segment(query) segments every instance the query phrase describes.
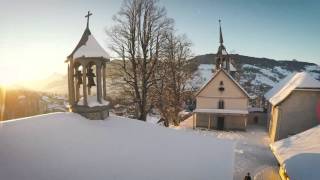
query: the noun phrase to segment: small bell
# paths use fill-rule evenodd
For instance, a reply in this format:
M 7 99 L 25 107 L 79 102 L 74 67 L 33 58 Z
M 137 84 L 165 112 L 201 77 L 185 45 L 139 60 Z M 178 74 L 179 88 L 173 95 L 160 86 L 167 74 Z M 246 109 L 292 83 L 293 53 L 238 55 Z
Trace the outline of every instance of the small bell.
M 89 68 L 91 69 L 88 69 L 87 75 L 88 79 L 88 87 L 91 88 L 92 86 L 96 86 L 95 82 L 94 81 L 94 77 L 96 77 L 94 73 L 93 74 L 93 69 Z
M 82 84 L 82 75 L 81 71 L 77 70 L 76 74 L 77 82 L 78 85 Z

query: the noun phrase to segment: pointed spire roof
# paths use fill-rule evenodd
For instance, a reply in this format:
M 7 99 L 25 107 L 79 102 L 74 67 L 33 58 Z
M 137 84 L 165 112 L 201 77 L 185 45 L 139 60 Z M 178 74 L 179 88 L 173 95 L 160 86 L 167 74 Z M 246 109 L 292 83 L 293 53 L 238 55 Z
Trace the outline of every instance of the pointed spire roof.
M 224 48 L 223 41 L 223 37 L 221 25 L 221 21 L 219 18 L 219 39 L 220 45 L 218 49 L 217 55 L 228 55 L 228 54 L 225 47 Z
M 75 48 L 72 52 L 68 57 L 68 59 L 71 58 L 75 59 L 78 58 L 82 57 L 89 58 L 98 58 L 109 59 L 110 57 L 108 54 L 97 41 L 92 34 L 89 28 L 89 17 L 93 14 L 88 11 L 88 13 L 85 17 L 87 18 L 87 23 L 86 28 L 80 40 Z
M 221 21 L 219 18 L 219 22 L 220 34 L 220 40 L 219 38 L 220 41 L 221 46 L 223 43 L 223 38 L 221 25 Z

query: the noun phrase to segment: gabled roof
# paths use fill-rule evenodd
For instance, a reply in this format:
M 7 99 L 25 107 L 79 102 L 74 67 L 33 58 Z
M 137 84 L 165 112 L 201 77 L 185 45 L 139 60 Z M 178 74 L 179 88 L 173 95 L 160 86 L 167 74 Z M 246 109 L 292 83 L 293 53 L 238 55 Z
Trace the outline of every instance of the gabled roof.
M 75 48 L 72 52 L 68 57 L 68 58 L 72 58 L 75 59 L 81 57 L 85 57 L 89 58 L 96 57 L 101 57 L 105 59 L 109 59 L 110 57 L 106 51 L 104 50 L 91 33 L 90 29 L 87 27 L 84 32 L 79 42 Z
M 306 72 L 300 72 L 298 73 L 292 73 L 294 74 L 288 76 L 281 81 L 273 88 L 265 94 L 265 98 L 273 105 L 277 105 L 287 98 L 291 93 L 293 90 L 300 89 L 319 89 L 320 91 L 320 82 L 312 77 Z
M 222 72 L 227 75 L 227 78 L 228 76 L 230 80 L 231 79 L 242 92 L 249 98 L 250 98 L 250 96 L 242 86 L 227 72 L 223 69 L 222 68 L 220 69 L 216 72 L 214 73 L 212 77 L 208 82 L 204 84 L 196 94 L 197 97 L 208 85 L 209 85 L 220 72 Z

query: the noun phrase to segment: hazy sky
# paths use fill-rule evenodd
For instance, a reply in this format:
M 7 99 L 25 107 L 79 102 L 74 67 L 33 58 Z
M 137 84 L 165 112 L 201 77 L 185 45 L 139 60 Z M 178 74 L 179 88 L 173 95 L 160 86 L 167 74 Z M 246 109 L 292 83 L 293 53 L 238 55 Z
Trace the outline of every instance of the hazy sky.
M 205 0 L 160 0 L 160 4 L 165 6 L 168 12 L 168 16 L 174 18 L 178 32 L 186 34 L 193 43 L 193 49 L 194 55 L 210 53 L 215 53 L 218 46 L 218 19 L 221 18 L 224 37 L 226 47 L 229 52 L 258 57 L 265 57 L 286 60 L 296 59 L 320 64 L 320 1 L 284 0 L 227 0 L 223 1 Z M 55 72 L 66 73 L 66 65 L 64 61 L 66 57 L 73 49 L 79 40 L 84 30 L 86 21 L 84 16 L 89 9 L 93 14 L 90 20 L 91 31 L 104 48 L 112 55 L 108 47 L 108 40 L 104 30 L 112 25 L 112 17 L 120 8 L 122 1 L 118 0 L 92 0 L 88 1 L 62 0 L 19 0 L 0 0 L 0 83 L 12 81 L 44 78 Z

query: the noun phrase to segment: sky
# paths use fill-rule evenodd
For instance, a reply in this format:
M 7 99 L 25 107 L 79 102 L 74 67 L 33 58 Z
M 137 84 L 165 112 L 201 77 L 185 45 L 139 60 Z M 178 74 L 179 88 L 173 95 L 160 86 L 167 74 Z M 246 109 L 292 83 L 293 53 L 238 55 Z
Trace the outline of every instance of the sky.
M 177 33 L 186 34 L 193 44 L 192 49 L 194 55 L 213 53 L 217 51 L 219 38 L 218 33 L 218 20 L 222 19 L 222 27 L 225 45 L 229 53 L 235 53 L 257 57 L 265 57 L 280 60 L 290 60 L 295 59 L 320 64 L 320 1 L 283 0 L 165 0 L 160 0 L 159 4 L 167 9 L 168 16 L 174 19 Z M 45 78 L 56 72 L 66 74 L 67 66 L 64 62 L 78 42 L 84 30 L 86 23 L 85 15 L 89 9 L 93 14 L 90 19 L 90 28 L 92 33 L 109 54 L 115 55 L 109 48 L 108 39 L 105 30 L 114 25 L 112 18 L 119 10 L 122 4 L 122 0 L 67 0 L 19 0 L 0 0 L 0 84 L 8 84 L 14 82 Z

